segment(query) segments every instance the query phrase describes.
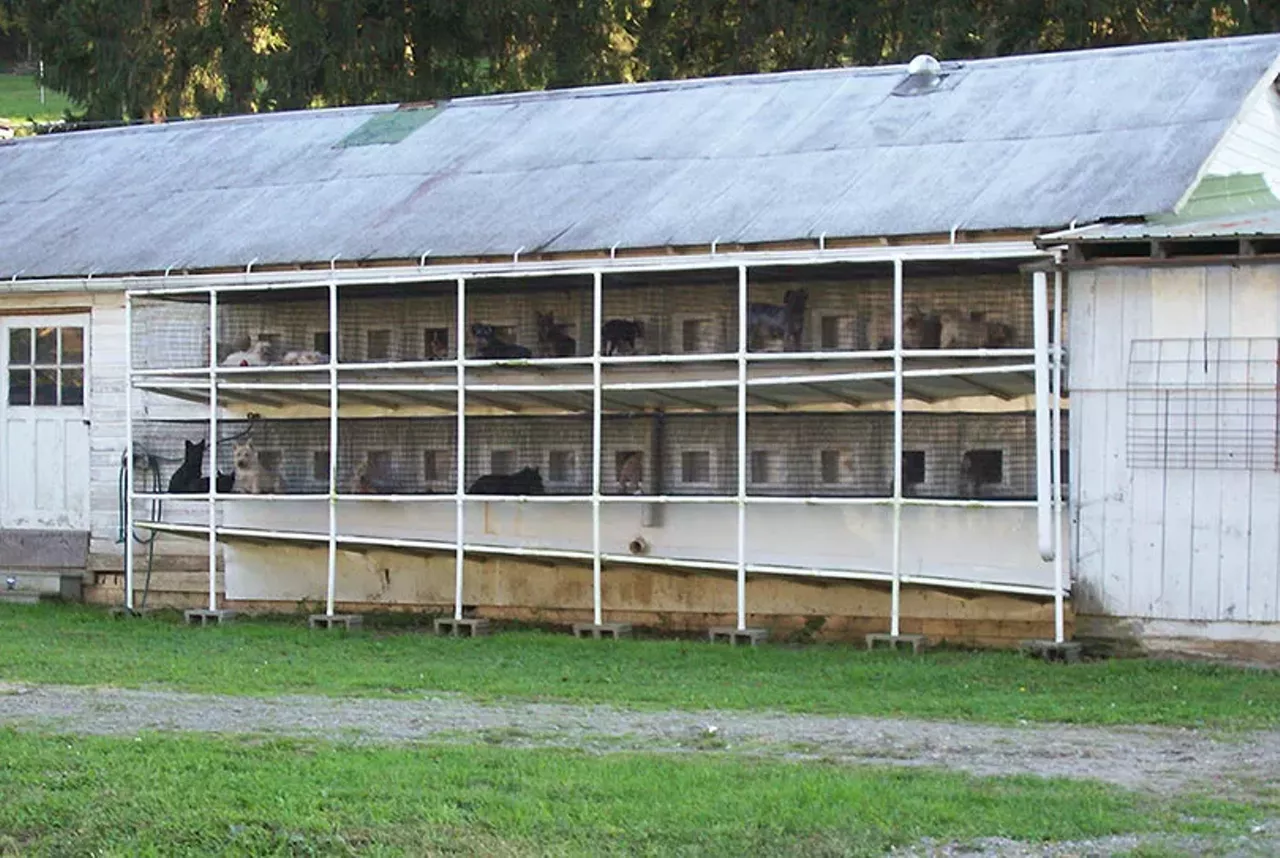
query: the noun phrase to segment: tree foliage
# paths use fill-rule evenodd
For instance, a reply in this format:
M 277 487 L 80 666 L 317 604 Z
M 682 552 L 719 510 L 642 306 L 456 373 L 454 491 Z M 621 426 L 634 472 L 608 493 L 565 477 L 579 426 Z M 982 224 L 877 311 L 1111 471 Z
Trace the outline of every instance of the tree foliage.
M 44 60 L 48 82 L 82 104 L 91 119 L 147 118 L 300 108 L 321 105 L 424 100 L 466 94 L 613 82 L 900 61 L 922 51 L 953 58 L 1270 31 L 1280 28 L 1280 0 L 0 0 L 0 21 L 27 34 Z

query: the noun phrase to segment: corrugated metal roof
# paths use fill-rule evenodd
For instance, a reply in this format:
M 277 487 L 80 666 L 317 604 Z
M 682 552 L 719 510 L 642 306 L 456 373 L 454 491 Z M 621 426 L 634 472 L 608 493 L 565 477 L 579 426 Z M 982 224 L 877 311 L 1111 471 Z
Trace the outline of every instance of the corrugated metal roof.
M 1169 223 L 1147 222 L 1101 224 L 1043 235 L 1037 240 L 1044 246 L 1067 243 L 1094 241 L 1132 241 L 1264 237 L 1269 238 L 1280 237 L 1280 209 Z
M 1279 35 L 947 63 L 948 86 L 925 96 L 893 97 L 905 66 L 826 70 L 454 100 L 397 144 L 342 146 L 338 144 L 389 106 L 286 113 L 56 135 L 0 145 L 0 276 L 56 276 L 317 261 L 499 254 L 657 246 L 934 233 L 952 229 L 1044 228 L 1077 221 L 1169 211 L 1193 180 L 1249 92 L 1280 53 Z

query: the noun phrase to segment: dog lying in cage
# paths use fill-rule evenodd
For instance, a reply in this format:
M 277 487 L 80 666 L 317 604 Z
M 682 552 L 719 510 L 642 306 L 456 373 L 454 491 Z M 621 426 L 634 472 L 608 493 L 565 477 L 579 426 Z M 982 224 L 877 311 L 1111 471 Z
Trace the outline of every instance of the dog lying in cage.
M 512 474 L 487 474 L 480 477 L 467 489 L 468 494 L 489 495 L 541 495 L 546 493 L 538 468 L 526 467 Z
M 476 341 L 477 347 L 477 357 L 484 359 L 527 359 L 533 356 L 531 350 L 520 345 L 506 342 L 499 337 L 493 325 L 482 323 L 476 323 L 471 326 L 472 334 Z
M 807 289 L 787 290 L 782 304 L 748 303 L 748 324 L 753 350 L 762 348 L 765 340 L 782 340 L 785 351 L 799 351 L 804 322 L 804 313 L 808 297 Z
M 555 321 L 553 313 L 536 312 L 539 357 L 570 357 L 576 355 L 577 343 L 575 339 L 567 333 L 568 323 L 560 323 Z
M 255 367 L 268 365 L 272 362 L 273 344 L 269 341 L 260 339 L 250 345 L 246 348 L 229 353 L 220 363 L 225 367 Z M 235 343 L 238 344 L 248 338 L 242 338 Z
M 184 440 L 184 460 L 171 477 L 168 486 L 168 492 L 178 494 L 207 493 L 209 489 L 209 479 L 203 475 L 203 462 L 207 443 L 203 440 L 196 442 Z M 224 474 L 218 471 L 216 481 L 216 489 L 218 493 L 227 493 L 233 491 L 234 481 L 234 474 Z
M 999 348 L 1008 346 L 1014 338 L 1013 327 L 999 320 L 989 319 L 986 311 L 972 311 L 968 312 L 947 310 L 940 314 L 940 323 L 939 348 L 946 349 Z
M 633 355 L 637 353 L 637 340 L 645 338 L 643 321 L 631 319 L 612 319 L 605 322 L 601 328 L 601 353 L 606 356 L 619 355 Z
M 941 320 L 937 313 L 922 310 L 918 305 L 913 304 L 904 307 L 903 324 L 903 348 L 909 350 L 938 348 L 941 340 Z M 892 310 L 877 310 L 872 315 L 869 325 L 868 343 L 870 348 L 878 350 L 891 350 L 894 346 L 894 322 Z
M 279 494 L 285 491 L 284 480 L 279 474 L 267 468 L 262 462 L 259 454 L 250 439 L 242 443 L 235 443 L 233 447 L 234 479 L 234 491 L 238 493 L 255 494 Z
M 285 353 L 280 362 L 281 365 L 314 365 L 327 364 L 329 361 L 329 356 L 314 350 L 293 350 Z

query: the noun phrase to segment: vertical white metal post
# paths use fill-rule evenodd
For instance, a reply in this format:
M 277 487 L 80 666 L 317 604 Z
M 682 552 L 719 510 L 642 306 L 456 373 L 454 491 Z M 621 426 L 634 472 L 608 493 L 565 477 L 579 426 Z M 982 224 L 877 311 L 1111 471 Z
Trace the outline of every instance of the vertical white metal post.
M 217 506 L 215 500 L 217 486 L 218 416 L 217 364 L 218 320 L 218 292 L 216 287 L 211 287 L 209 295 L 209 393 L 209 410 L 208 414 L 209 434 L 210 475 L 207 494 L 209 587 L 208 598 L 208 611 L 217 611 L 216 573 L 217 567 Z
M 125 608 L 131 613 L 134 607 L 134 497 L 134 440 L 132 407 L 133 373 L 133 309 L 132 294 L 126 291 L 124 305 L 125 327 L 125 364 L 126 380 L 125 403 L 126 458 L 125 467 L 125 513 L 124 552 Z
M 890 633 L 894 638 L 900 634 L 901 594 L 901 528 L 903 468 L 903 408 L 904 404 L 903 357 L 903 262 L 900 256 L 893 259 L 894 351 L 893 355 L 894 373 L 894 465 L 892 511 L 892 571 L 891 594 L 891 624 Z
M 737 352 L 738 372 L 737 446 L 737 628 L 740 632 L 746 629 L 746 511 L 747 463 L 747 385 L 748 297 L 747 268 L 741 264 L 738 269 L 738 347 Z
M 1063 279 L 1059 254 L 1055 254 L 1055 273 L 1053 307 L 1054 316 L 1053 323 L 1054 340 L 1053 359 L 1053 445 L 1052 478 L 1054 494 L 1054 541 L 1055 643 L 1063 643 L 1065 639 L 1064 594 L 1064 574 L 1063 515 L 1064 509 L 1062 459 L 1062 384 L 1063 328 L 1062 321 Z
M 1034 354 L 1035 378 L 1037 514 L 1038 548 L 1043 561 L 1052 561 L 1054 553 L 1054 540 L 1052 530 L 1051 454 L 1050 435 L 1051 428 L 1049 386 L 1050 379 L 1048 334 L 1049 320 L 1046 274 L 1042 271 L 1033 272 Z
M 457 282 L 456 312 L 457 316 L 456 359 L 456 378 L 457 392 L 455 522 L 456 541 L 455 548 L 455 574 L 454 619 L 461 620 L 463 615 L 463 584 L 465 560 L 465 517 L 466 427 L 465 415 L 466 407 L 464 358 L 465 354 L 466 332 L 465 278 L 459 277 Z
M 602 625 L 601 504 L 602 402 L 601 336 L 602 318 L 602 272 L 596 270 L 593 274 L 593 418 L 592 481 L 593 621 L 596 626 Z
M 339 342 L 338 325 L 338 287 L 336 278 L 331 268 L 331 279 L 328 285 L 329 320 L 329 382 L 330 386 L 329 417 L 329 486 L 328 521 L 326 616 L 332 617 L 335 613 L 337 551 L 337 519 L 339 487 L 338 483 L 339 411 L 340 405 L 338 381 Z

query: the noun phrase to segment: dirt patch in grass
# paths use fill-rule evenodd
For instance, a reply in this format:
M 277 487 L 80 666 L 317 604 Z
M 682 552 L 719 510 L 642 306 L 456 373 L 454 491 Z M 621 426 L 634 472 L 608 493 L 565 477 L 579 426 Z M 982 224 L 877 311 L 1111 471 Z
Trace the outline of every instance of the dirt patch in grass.
M 435 694 L 406 699 L 339 699 L 313 696 L 233 697 L 161 691 L 7 684 L 0 687 L 0 724 L 28 730 L 125 736 L 155 731 L 261 735 L 332 739 L 365 744 L 431 742 L 479 743 L 521 748 L 558 747 L 606 751 L 639 750 L 691 754 L 718 753 L 784 759 L 816 759 L 900 767 L 933 767 L 983 775 L 1032 775 L 1094 780 L 1164 795 L 1203 791 L 1247 799 L 1280 796 L 1280 731 L 1236 733 L 1149 727 L 1086 727 L 1070 725 L 997 726 L 926 721 L 734 711 L 635 711 L 606 706 L 510 702 L 480 703 L 458 695 Z

